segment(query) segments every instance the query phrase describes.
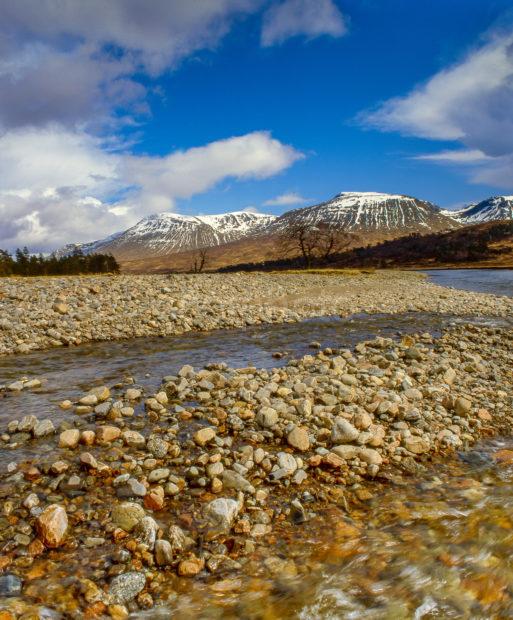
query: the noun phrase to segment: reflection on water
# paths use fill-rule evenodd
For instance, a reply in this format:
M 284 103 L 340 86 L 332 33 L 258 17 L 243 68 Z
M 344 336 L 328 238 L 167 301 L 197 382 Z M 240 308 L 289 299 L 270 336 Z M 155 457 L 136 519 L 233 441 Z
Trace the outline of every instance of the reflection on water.
M 502 295 L 513 296 L 513 270 L 509 269 L 451 269 L 447 270 L 429 270 L 425 272 L 435 284 L 461 289 L 498 295 Z

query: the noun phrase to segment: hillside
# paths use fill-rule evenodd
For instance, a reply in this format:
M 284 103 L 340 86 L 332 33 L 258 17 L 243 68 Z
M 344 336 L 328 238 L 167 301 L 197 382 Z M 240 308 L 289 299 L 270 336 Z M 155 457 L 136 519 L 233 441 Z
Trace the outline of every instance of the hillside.
M 423 235 L 411 234 L 392 240 L 388 240 L 372 246 L 354 248 L 333 257 L 329 264 L 319 265 L 332 268 L 359 267 L 390 268 L 482 267 L 495 268 L 513 268 L 513 220 L 490 222 L 464 227 L 453 231 Z M 302 260 L 297 259 L 281 260 L 227 267 L 224 271 L 250 270 L 250 271 L 298 268 L 303 267 Z

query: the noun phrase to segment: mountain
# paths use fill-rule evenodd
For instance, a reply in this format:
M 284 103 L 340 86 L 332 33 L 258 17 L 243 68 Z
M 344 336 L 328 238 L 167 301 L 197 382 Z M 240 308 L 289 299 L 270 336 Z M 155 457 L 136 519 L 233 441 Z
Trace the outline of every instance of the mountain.
M 86 253 L 96 252 L 111 253 L 121 260 L 139 259 L 149 256 L 163 256 L 205 247 L 213 247 L 241 239 L 245 237 L 260 234 L 276 217 L 271 215 L 241 211 L 223 214 L 203 216 L 189 216 L 166 212 L 145 217 L 132 227 L 102 240 L 84 244 L 70 244 L 58 252 L 69 253 L 78 247 Z
M 408 196 L 370 192 L 343 192 L 328 201 L 313 206 L 296 209 L 286 213 L 276 219 L 269 228 L 279 232 L 292 225 L 325 225 L 361 235 L 379 236 L 385 238 L 395 237 L 412 232 L 433 232 L 458 228 L 458 222 L 444 214 L 440 208 L 429 202 Z
M 495 196 L 482 201 L 478 203 L 473 203 L 462 209 L 457 211 L 444 211 L 444 214 L 455 219 L 459 222 L 465 225 L 492 221 L 513 219 L 513 196 Z

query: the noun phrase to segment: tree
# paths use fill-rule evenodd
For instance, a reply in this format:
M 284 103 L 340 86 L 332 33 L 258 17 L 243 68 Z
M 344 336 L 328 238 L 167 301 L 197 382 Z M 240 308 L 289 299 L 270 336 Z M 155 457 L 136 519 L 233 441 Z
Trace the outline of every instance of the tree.
M 201 273 L 205 267 L 208 262 L 208 248 L 199 248 L 194 252 L 193 256 L 193 260 L 192 269 L 193 273 Z
M 355 236 L 336 228 L 323 224 L 316 225 L 307 223 L 298 223 L 290 226 L 284 231 L 280 237 L 279 243 L 282 251 L 285 255 L 298 254 L 302 257 L 306 268 L 310 268 L 315 262 L 326 263 L 336 254 L 340 253 L 350 245 L 356 238 Z

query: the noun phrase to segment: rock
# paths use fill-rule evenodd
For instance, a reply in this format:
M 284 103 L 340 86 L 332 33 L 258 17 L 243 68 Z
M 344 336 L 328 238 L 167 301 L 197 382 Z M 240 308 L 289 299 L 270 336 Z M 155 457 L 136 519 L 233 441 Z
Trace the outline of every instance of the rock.
M 203 570 L 205 565 L 205 561 L 193 555 L 187 559 L 181 561 L 178 566 L 178 575 L 184 577 L 192 577 L 196 575 Z
M 420 437 L 416 436 L 411 436 L 403 439 L 403 445 L 408 451 L 418 455 L 422 454 L 429 451 L 429 444 Z
M 451 385 L 453 384 L 455 380 L 457 375 L 455 370 L 453 368 L 449 368 L 444 372 L 443 376 L 443 380 L 445 384 Z
M 171 549 L 173 553 L 177 553 L 181 552 L 185 550 L 187 546 L 187 538 L 183 530 L 179 526 L 175 525 L 171 525 L 169 528 L 168 533 L 169 544 L 171 545 Z
M 145 445 L 146 441 L 143 435 L 136 431 L 131 430 L 127 430 L 122 433 L 122 437 L 125 444 L 131 447 L 142 447 Z
M 62 432 L 59 437 L 59 447 L 72 449 L 76 448 L 79 442 L 80 438 L 80 431 L 77 429 L 70 429 Z
M 152 483 L 157 482 L 164 480 L 168 478 L 170 474 L 170 470 L 167 468 L 158 468 L 153 470 L 152 470 L 148 476 L 148 482 Z
M 113 523 L 127 532 L 131 532 L 136 525 L 146 516 L 146 514 L 142 506 L 136 503 L 130 502 L 124 502 L 117 505 L 112 509 L 111 516 Z
M 166 540 L 161 540 L 155 541 L 155 559 L 158 566 L 167 566 L 173 564 L 173 552 L 171 544 Z
M 234 471 L 230 470 L 224 470 L 222 476 L 222 481 L 225 488 L 238 490 L 250 493 L 254 493 L 254 487 L 240 474 Z
M 46 547 L 53 548 L 59 547 L 62 543 L 67 531 L 68 525 L 68 520 L 66 510 L 58 504 L 54 504 L 47 507 L 39 516 L 36 520 L 36 527 L 39 537 Z
M 86 466 L 87 468 L 96 469 L 98 468 L 98 463 L 96 459 L 92 454 L 88 452 L 83 452 L 85 453 L 81 453 L 79 458 L 81 463 L 82 464 Z
M 156 458 L 163 459 L 167 454 L 170 446 L 169 442 L 157 437 L 153 437 L 147 441 L 147 450 Z
M 3 597 L 16 597 L 21 595 L 22 588 L 23 584 L 19 577 L 11 573 L 0 574 L 0 599 Z
M 32 431 L 35 438 L 39 438 L 47 436 L 52 434 L 56 431 L 52 421 L 48 419 L 43 419 L 45 420 L 38 421 L 34 427 L 33 431 Z
M 153 550 L 156 540 L 158 529 L 158 525 L 152 517 L 148 516 L 144 516 L 134 527 L 133 532 L 137 540 L 141 543 L 147 546 L 149 550 Z
M 194 442 L 198 445 L 202 447 L 204 446 L 215 438 L 216 434 L 215 429 L 208 427 L 200 429 L 193 435 Z
M 298 467 L 296 460 L 293 455 L 285 452 L 279 452 L 277 456 L 278 456 L 278 467 L 287 471 L 289 475 L 294 473 Z
M 239 513 L 242 507 L 241 503 L 232 499 L 224 498 L 217 498 L 208 504 L 205 509 L 205 516 L 215 528 L 217 528 L 226 533 L 230 530 L 236 517 Z
M 119 604 L 126 603 L 134 599 L 144 588 L 146 584 L 146 578 L 143 572 L 133 571 L 121 574 L 113 578 L 110 584 L 109 591 L 109 598 L 112 603 L 117 603 Z
M 345 460 L 351 460 L 355 458 L 359 455 L 361 448 L 357 446 L 349 445 L 340 445 L 332 448 L 332 452 L 341 458 Z
M 162 510 L 164 506 L 165 502 L 165 497 L 164 488 L 160 486 L 157 486 L 152 488 L 146 495 L 144 499 L 144 503 L 147 508 L 156 511 Z
M 121 429 L 115 426 L 106 425 L 97 427 L 95 435 L 97 442 L 102 443 L 109 443 L 117 439 L 121 436 Z
M 53 311 L 61 315 L 66 315 L 69 311 L 69 307 L 67 304 L 63 303 L 55 303 L 52 307 Z
M 341 417 L 337 417 L 332 428 L 331 439 L 334 444 L 338 444 L 349 443 L 354 441 L 358 438 L 359 432 L 349 421 Z
M 134 388 L 130 388 L 126 390 L 125 396 L 127 400 L 136 400 L 140 399 L 142 395 L 142 391 L 139 389 Z
M 287 442 L 291 447 L 295 448 L 300 451 L 307 451 L 310 447 L 309 435 L 306 428 L 302 427 L 295 426 L 292 430 L 287 437 Z
M 89 395 L 96 396 L 97 402 L 103 402 L 107 400 L 110 396 L 110 391 L 108 387 L 104 386 L 94 387 L 91 391 L 90 389 Z
M 369 448 L 360 448 L 358 455 L 361 461 L 365 462 L 369 465 L 376 465 L 380 466 L 383 460 L 379 452 L 373 449 Z
M 468 399 L 464 397 L 458 397 L 456 400 L 454 405 L 455 413 L 460 416 L 467 416 L 471 410 L 472 402 Z
M 270 407 L 265 406 L 261 407 L 256 416 L 256 420 L 259 425 L 265 428 L 270 428 L 276 425 L 278 421 L 279 417 L 277 411 Z

